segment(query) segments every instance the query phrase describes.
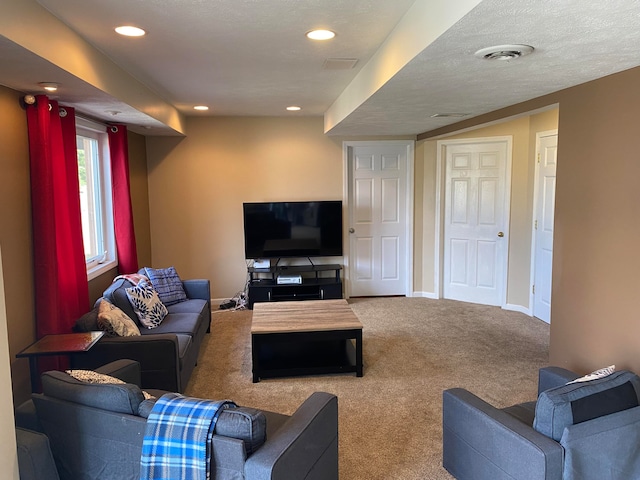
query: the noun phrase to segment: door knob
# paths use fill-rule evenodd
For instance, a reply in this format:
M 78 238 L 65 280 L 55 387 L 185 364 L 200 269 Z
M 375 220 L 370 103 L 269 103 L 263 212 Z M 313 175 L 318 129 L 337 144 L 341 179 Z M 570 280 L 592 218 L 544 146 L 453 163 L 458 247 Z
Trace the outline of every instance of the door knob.
M 353 228 L 349 228 L 349 233 L 355 233 L 355 229 Z
M 497 236 L 500 237 L 504 237 L 504 233 L 501 231 L 499 232 L 498 232 Z

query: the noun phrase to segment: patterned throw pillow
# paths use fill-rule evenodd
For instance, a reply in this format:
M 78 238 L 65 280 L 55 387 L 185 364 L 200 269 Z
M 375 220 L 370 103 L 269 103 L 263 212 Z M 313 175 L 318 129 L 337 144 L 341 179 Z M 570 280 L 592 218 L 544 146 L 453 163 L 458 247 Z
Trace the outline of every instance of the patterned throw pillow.
M 187 300 L 186 294 L 184 290 L 182 282 L 174 267 L 170 267 L 165 269 L 153 269 L 145 266 L 146 276 L 150 279 L 151 283 L 158 293 L 160 299 L 164 304 L 168 306 Z
M 105 331 L 107 336 L 111 337 L 122 336 L 135 336 L 140 335 L 140 331 L 134 321 L 116 306 L 104 300 L 102 300 L 99 305 L 98 310 L 98 320 L 97 322 L 98 328 Z
M 82 382 L 94 384 L 124 384 L 127 383 L 115 377 L 89 370 L 66 370 L 66 373 L 77 380 Z M 143 390 L 142 391 L 145 400 L 154 399 L 157 398 Z
M 615 372 L 615 364 L 607 367 L 597 370 L 575 380 L 568 382 L 567 385 L 569 384 L 589 381 L 594 380 L 608 376 Z
M 143 281 L 133 287 L 125 289 L 126 294 L 141 324 L 149 329 L 157 328 L 168 313 L 167 309 L 160 299 L 157 292 L 152 285 Z

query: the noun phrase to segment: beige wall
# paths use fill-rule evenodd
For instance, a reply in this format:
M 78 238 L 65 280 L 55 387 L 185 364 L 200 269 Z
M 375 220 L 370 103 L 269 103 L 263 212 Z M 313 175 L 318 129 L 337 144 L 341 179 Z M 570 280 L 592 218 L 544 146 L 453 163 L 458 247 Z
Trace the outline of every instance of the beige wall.
M 568 90 L 561 95 L 560 106 L 559 138 L 554 248 L 551 339 L 550 360 L 554 363 L 587 371 L 610 363 L 640 372 L 640 328 L 638 297 L 640 262 L 640 218 L 638 212 L 640 204 L 640 121 L 637 116 L 640 109 L 640 68 L 631 70 Z
M 130 189 L 132 204 L 134 225 L 138 263 L 140 267 L 151 265 L 151 248 L 150 223 L 148 180 L 147 164 L 146 141 L 145 137 L 128 131 L 129 177 L 130 175 Z
M 425 194 L 424 215 L 423 221 L 424 225 L 422 249 L 423 258 L 430 261 L 423 263 L 422 274 L 423 294 L 437 296 L 434 284 L 435 269 L 440 267 L 434 252 L 436 231 L 435 204 L 437 145 L 438 140 L 451 140 L 506 136 L 512 136 L 512 158 L 511 197 L 509 227 L 509 253 L 507 291 L 507 305 L 516 308 L 529 309 L 529 297 L 533 202 L 535 135 L 538 132 L 557 128 L 558 110 L 554 110 L 529 116 L 525 116 L 486 127 L 482 127 L 459 134 L 452 134 L 438 139 L 418 141 L 418 151 L 423 151 L 425 168 L 423 177 Z
M 147 139 L 151 225 L 152 262 L 155 267 L 175 266 L 182 277 L 189 278 L 210 278 L 212 298 L 225 298 L 243 290 L 246 279 L 243 238 L 242 203 L 248 201 L 342 199 L 343 191 L 342 151 L 340 142 L 323 135 L 323 119 L 318 117 L 279 118 L 241 117 L 191 118 L 187 120 L 188 136 L 183 139 L 160 137 Z
M 18 405 L 30 395 L 29 369 L 27 359 L 15 359 L 16 354 L 35 340 L 35 315 L 33 277 L 29 159 L 26 115 L 19 103 L 22 93 L 0 86 L 0 184 L 0 244 L 3 254 L 2 260 L 5 280 L 6 311 L 10 364 L 13 386 L 14 400 Z M 130 171 L 135 230 L 138 241 L 138 257 L 141 262 L 149 263 L 151 259 L 146 164 L 146 150 L 144 137 L 129 133 Z M 95 300 L 108 285 L 117 273 L 115 269 L 89 283 L 91 302 Z
M 2 248 L 8 337 L 14 396 L 17 402 L 26 399 L 30 391 L 28 361 L 24 359 L 16 359 L 14 355 L 34 341 L 35 337 L 34 315 L 35 316 L 33 283 L 30 185 L 27 127 L 25 111 L 19 105 L 20 93 L 0 86 L 0 166 L 0 244 Z

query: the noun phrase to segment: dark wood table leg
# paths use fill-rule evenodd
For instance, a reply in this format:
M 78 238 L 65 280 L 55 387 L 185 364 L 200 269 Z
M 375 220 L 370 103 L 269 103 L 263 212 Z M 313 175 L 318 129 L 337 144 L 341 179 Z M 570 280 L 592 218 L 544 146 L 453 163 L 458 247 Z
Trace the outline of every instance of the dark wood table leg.
M 38 362 L 36 356 L 30 356 L 29 359 L 30 371 L 30 375 L 31 389 L 32 393 L 38 393 Z
M 257 383 L 260 381 L 259 372 L 259 340 L 257 339 L 258 335 L 252 335 L 252 363 L 253 383 Z
M 362 330 L 358 330 L 356 333 L 356 373 L 357 377 L 363 377 L 363 359 L 362 336 Z

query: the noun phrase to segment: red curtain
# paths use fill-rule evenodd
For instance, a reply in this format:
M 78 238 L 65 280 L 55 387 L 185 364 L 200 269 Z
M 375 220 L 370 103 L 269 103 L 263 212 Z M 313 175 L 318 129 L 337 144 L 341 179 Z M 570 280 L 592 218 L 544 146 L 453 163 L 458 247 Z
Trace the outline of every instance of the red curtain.
M 111 161 L 115 237 L 118 259 L 118 269 L 121 274 L 133 273 L 138 271 L 138 263 L 130 191 L 127 130 L 125 125 L 112 125 L 107 128 Z
M 36 104 L 27 106 L 27 114 L 29 138 L 34 257 L 34 269 L 36 324 L 36 333 L 38 338 L 48 334 L 70 333 L 73 322 L 90 309 L 88 286 L 82 236 L 74 109 L 60 106 L 45 95 L 36 96 Z

